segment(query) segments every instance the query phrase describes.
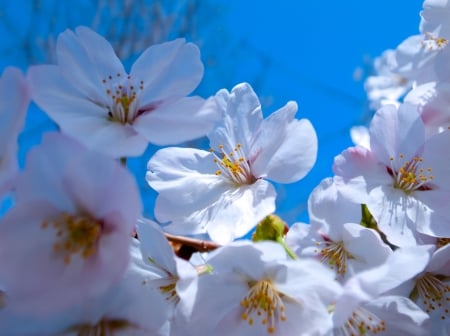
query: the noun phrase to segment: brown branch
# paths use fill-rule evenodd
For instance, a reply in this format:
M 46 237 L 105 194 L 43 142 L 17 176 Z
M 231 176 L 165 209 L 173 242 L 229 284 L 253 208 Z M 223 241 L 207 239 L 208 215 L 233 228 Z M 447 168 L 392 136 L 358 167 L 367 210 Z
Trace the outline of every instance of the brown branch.
M 173 244 L 179 245 L 179 244 L 191 247 L 195 249 L 196 251 L 201 252 L 207 252 L 212 251 L 222 246 L 218 244 L 210 241 L 208 241 L 181 236 L 173 235 L 168 233 L 164 233 L 165 237 L 166 235 L 167 240 Z

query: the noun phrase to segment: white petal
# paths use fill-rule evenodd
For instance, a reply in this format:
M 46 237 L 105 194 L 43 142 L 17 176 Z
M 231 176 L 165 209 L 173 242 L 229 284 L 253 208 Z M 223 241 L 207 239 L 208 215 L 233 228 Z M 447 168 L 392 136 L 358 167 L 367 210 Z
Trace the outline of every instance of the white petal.
M 130 75 L 144 81 L 144 89 L 142 93 L 141 100 L 142 106 L 155 102 L 164 101 L 172 97 L 177 98 L 185 96 L 191 93 L 198 85 L 203 75 L 203 68 L 198 47 L 191 43 L 185 43 L 185 39 L 177 39 L 172 41 L 152 46 L 145 50 L 136 61 L 131 68 Z
M 172 102 L 170 101 L 159 106 L 156 106 L 155 110 L 143 114 L 137 118 L 133 124 L 134 128 L 150 142 L 159 145 L 168 145 L 177 144 L 203 136 L 212 129 L 213 125 L 217 121 L 219 114 L 214 100 L 205 100 L 199 97 L 185 97 Z
M 255 173 L 255 176 L 267 177 L 269 179 L 282 183 L 291 183 L 297 181 L 305 176 L 313 166 L 316 160 L 317 154 L 317 137 L 314 129 L 310 122 L 306 119 L 297 120 L 293 118 L 297 110 L 297 104 L 294 102 L 289 102 L 286 106 L 270 115 L 268 118 L 263 121 L 260 131 L 257 135 L 250 154 L 252 162 L 252 169 Z

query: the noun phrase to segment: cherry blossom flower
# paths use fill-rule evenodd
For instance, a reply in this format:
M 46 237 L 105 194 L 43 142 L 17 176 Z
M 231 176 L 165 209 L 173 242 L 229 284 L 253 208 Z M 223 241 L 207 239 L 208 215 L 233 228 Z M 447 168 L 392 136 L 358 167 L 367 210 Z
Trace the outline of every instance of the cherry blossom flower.
M 44 136 L 42 144 L 32 150 L 29 154 L 23 174 L 17 179 L 17 203 L 0 221 L 0 281 L 15 310 L 45 315 L 75 305 L 92 296 L 98 295 L 116 283 L 125 271 L 129 260 L 129 238 L 141 210 L 141 203 L 139 193 L 133 177 L 119 164 L 110 158 L 95 152 L 90 152 L 73 140 L 57 133 L 51 133 Z
M 314 129 L 307 119 L 294 119 L 298 106 L 293 100 L 264 120 L 259 100 L 250 85 L 243 83 L 233 88 L 231 92 L 223 89 L 216 94 L 215 99 L 222 114 L 222 120 L 208 135 L 212 149 L 208 151 L 186 148 L 165 148 L 158 151 L 148 162 L 147 182 L 159 193 L 155 207 L 155 215 L 158 221 L 164 223 L 171 222 L 164 230 L 180 234 L 208 234 L 211 239 L 219 243 L 226 243 L 249 232 L 261 219 L 275 210 L 275 188 L 266 180 L 271 180 L 281 183 L 291 183 L 299 180 L 307 174 L 316 160 L 317 148 L 317 138 Z
M 165 302 L 159 309 L 164 309 L 168 312 L 168 316 L 166 328 L 166 335 L 180 335 L 179 326 L 174 318 L 178 314 L 177 310 L 180 299 L 178 295 L 178 288 L 181 282 L 183 287 L 196 279 L 197 275 L 197 271 L 195 267 L 188 262 L 176 256 L 172 248 L 169 244 L 160 227 L 156 222 L 141 218 L 138 222 L 137 227 L 137 231 L 140 242 L 141 261 L 138 266 L 142 270 L 143 276 L 142 284 L 147 287 L 152 289 L 157 292 L 164 298 Z
M 450 100 L 450 84 L 441 82 L 430 82 L 425 84 L 418 86 L 411 90 L 405 98 L 405 103 L 410 103 L 418 106 L 418 110 L 425 125 L 427 137 L 445 130 L 450 126 L 450 108 L 449 104 Z
M 447 333 L 450 327 L 450 244 L 434 250 L 431 256 L 429 263 L 418 272 L 415 277 L 397 287 L 393 292 L 409 297 L 430 316 L 432 327 L 431 335 L 443 335 Z
M 376 231 L 364 227 L 359 224 L 361 217 L 361 206 L 351 202 L 341 196 L 331 178 L 326 178 L 313 191 L 308 200 L 310 224 L 295 223 L 288 232 L 286 239 L 287 244 L 292 247 L 300 258 L 309 257 L 315 258 L 335 272 L 337 281 L 343 282 L 356 273 L 382 264 L 392 251 L 382 240 Z
M 442 43 L 447 43 L 443 40 L 450 38 L 450 26 L 449 22 L 450 14 L 450 5 L 448 1 L 436 0 L 425 0 L 423 4 L 423 9 L 420 14 L 421 18 L 420 27 L 421 32 L 433 34 L 434 36 L 438 36 L 442 39 Z
M 381 56 L 375 59 L 374 66 L 375 74 L 367 78 L 364 83 L 364 88 L 367 94 L 367 96 L 370 102 L 370 107 L 375 110 L 386 104 L 397 104 L 401 98 L 411 87 L 412 81 L 396 73 L 397 64 L 396 59 L 396 50 L 386 50 Z
M 48 316 L 37 316 L 37 314 L 19 314 L 7 308 L 0 310 L 0 320 L 1 330 L 4 335 L 15 336 L 29 336 L 44 335 L 49 336 L 109 335 L 128 336 L 167 335 L 166 325 L 169 318 L 169 311 L 164 309 L 165 301 L 164 297 L 144 284 L 150 273 L 143 270 L 141 266 L 142 260 L 139 243 L 136 239 L 131 238 L 130 251 L 130 262 L 125 273 L 119 282 L 102 294 L 91 297 L 70 308 L 55 312 Z
M 331 308 L 334 326 L 333 335 L 369 335 L 383 332 L 388 335 L 429 335 L 429 316 L 406 297 L 390 293 L 397 288 L 406 284 L 424 269 L 430 258 L 433 245 L 412 246 L 399 249 L 389 256 L 385 263 L 377 267 L 359 273 L 351 278 L 345 283 L 342 293 Z
M 207 263 L 213 268 L 212 273 L 197 277 L 197 281 L 179 291 L 180 303 L 185 305 L 186 335 L 311 335 L 322 335 L 331 327 L 327 308 L 340 292 L 341 288 L 333 279 L 332 273 L 314 260 L 287 260 L 285 250 L 278 244 L 271 242 L 252 243 L 239 240 L 210 253 Z
M 0 79 L 0 99 L 2 102 L 0 106 L 0 141 L 1 145 L 0 156 L 0 196 L 12 188 L 14 183 L 14 179 L 18 171 L 17 154 L 18 147 L 17 140 L 19 133 L 22 129 L 25 120 L 25 116 L 30 100 L 30 92 L 29 87 L 20 70 L 12 67 L 5 69 Z
M 378 224 L 378 228 L 385 234 L 389 242 L 397 246 L 414 245 L 419 238 L 417 232 L 432 236 L 443 237 L 450 236 L 450 214 L 445 200 L 450 198 L 449 180 L 450 172 L 450 157 L 441 155 L 440 148 L 446 148 L 450 143 L 450 134 L 448 130 L 426 139 L 424 124 L 417 111 L 416 105 L 403 104 L 398 109 L 389 105 L 378 110 L 370 124 L 370 150 L 362 147 L 349 148 L 336 158 L 334 166 L 335 180 L 343 194 L 354 202 L 366 204 Z
M 396 50 L 387 50 L 374 62 L 376 75 L 368 77 L 365 83 L 365 88 L 372 108 L 376 109 L 388 103 L 397 103 L 413 87 L 437 80 L 448 81 L 450 68 L 447 61 L 450 50 L 447 46 L 450 38 L 450 25 L 448 24 L 450 16 L 450 9 L 447 1 L 433 0 L 426 0 L 423 4 L 423 9 L 421 13 L 420 34 L 410 36 L 397 46 Z
M 132 66 L 128 75 L 109 42 L 87 27 L 78 27 L 75 31 L 67 30 L 59 35 L 56 46 L 58 65 L 41 65 L 30 67 L 28 74 L 33 90 L 33 99 L 59 126 L 63 132 L 75 138 L 87 146 L 115 157 L 137 156 L 143 153 L 149 142 L 159 145 L 174 144 L 202 136 L 211 128 L 217 115 L 201 97 L 184 97 L 194 90 L 202 78 L 203 70 L 198 48 L 193 44 L 180 39 L 152 46 L 145 50 Z

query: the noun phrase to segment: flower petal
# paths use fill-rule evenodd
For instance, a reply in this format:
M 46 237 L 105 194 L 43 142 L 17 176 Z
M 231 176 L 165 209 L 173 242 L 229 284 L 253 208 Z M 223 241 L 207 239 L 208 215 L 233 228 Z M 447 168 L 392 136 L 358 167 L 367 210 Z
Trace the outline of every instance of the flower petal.
M 172 98 L 179 98 L 190 94 L 197 86 L 201 80 L 203 75 L 203 65 L 200 58 L 200 53 L 198 47 L 191 43 L 185 43 L 185 39 L 177 39 L 172 41 L 152 46 L 145 50 L 136 61 L 131 68 L 130 75 L 140 78 L 144 81 L 144 89 L 142 93 L 141 102 L 144 106 L 153 102 L 162 101 Z
M 252 169 L 257 177 L 265 177 L 280 183 L 290 183 L 298 181 L 306 175 L 311 169 L 316 161 L 317 153 L 317 137 L 314 129 L 311 123 L 306 119 L 297 120 L 293 119 L 297 109 L 297 104 L 294 102 L 289 102 L 282 108 L 272 114 L 262 122 L 260 132 L 257 133 L 250 155 L 252 162 Z

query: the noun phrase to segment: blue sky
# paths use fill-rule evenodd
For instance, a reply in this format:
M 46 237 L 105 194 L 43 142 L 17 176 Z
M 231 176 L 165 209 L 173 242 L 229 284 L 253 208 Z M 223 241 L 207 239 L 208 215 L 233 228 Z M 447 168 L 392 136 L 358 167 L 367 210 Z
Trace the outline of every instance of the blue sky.
M 206 67 L 204 80 L 199 89 L 202 94 L 210 95 L 222 88 L 231 89 L 233 85 L 243 81 L 249 81 L 260 96 L 265 114 L 272 112 L 290 100 L 296 100 L 300 106 L 297 118 L 309 118 L 316 129 L 319 139 L 319 153 L 317 163 L 306 179 L 292 185 L 279 187 L 279 211 L 289 223 L 306 219 L 304 209 L 308 195 L 321 179 L 330 175 L 333 157 L 351 144 L 348 132 L 351 125 L 362 123 L 367 109 L 362 82 L 354 79 L 354 72 L 359 67 L 364 68 L 367 59 L 374 58 L 388 48 L 393 48 L 408 36 L 418 32 L 422 0 L 364 0 L 326 1 L 280 0 L 276 2 L 270 0 L 248 1 L 230 0 L 226 1 L 211 1 L 209 10 L 211 14 L 201 33 L 208 35 L 208 39 L 201 47 Z M 29 118 L 26 131 L 20 138 L 23 156 L 29 147 L 39 141 L 40 133 L 52 127 L 41 123 L 46 118 L 37 112 Z M 131 163 L 143 192 L 149 198 L 146 202 L 146 214 L 151 215 L 153 195 L 143 179 L 145 172 L 145 164 L 154 148 L 150 148 L 142 158 Z M 3 55 L 0 63 L 2 67 L 10 65 L 26 68 L 22 58 Z M 30 27 L 26 13 L 17 12 L 16 27 Z M 11 40 L 11 36 L 6 29 L 0 27 L 0 36 L 3 43 Z M 0 0 L 0 12 L 11 7 L 11 1 Z M 58 22 L 58 30 L 64 29 L 64 22 Z M 78 21 L 74 20 L 68 27 L 76 25 Z M 16 48 L 20 48 L 20 44 L 11 43 Z M 200 21 L 198 27 L 203 28 Z M 210 62 L 212 56 L 215 62 Z

